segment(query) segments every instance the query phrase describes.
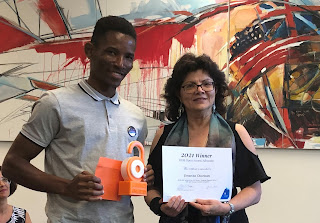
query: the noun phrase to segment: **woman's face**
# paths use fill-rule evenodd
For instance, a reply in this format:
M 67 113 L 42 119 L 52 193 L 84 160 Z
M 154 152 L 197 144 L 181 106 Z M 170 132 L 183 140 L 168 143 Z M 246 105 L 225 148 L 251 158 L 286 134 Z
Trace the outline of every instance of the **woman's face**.
M 180 91 L 180 100 L 184 105 L 187 113 L 190 112 L 197 112 L 212 113 L 212 107 L 215 102 L 215 98 L 216 90 L 214 86 L 214 82 L 207 72 L 200 69 L 195 71 L 188 74 L 182 84 Z
M 0 200 L 1 198 L 5 198 L 9 197 L 10 191 L 10 184 L 7 180 L 7 178 L 4 178 L 1 171 L 0 172 Z

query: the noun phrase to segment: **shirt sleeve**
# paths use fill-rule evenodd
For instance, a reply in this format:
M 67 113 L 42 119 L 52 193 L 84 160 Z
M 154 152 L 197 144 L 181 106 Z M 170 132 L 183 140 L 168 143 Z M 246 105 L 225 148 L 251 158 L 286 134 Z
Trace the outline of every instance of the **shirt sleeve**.
M 55 137 L 59 131 L 60 123 L 60 109 L 59 104 L 56 98 L 52 92 L 48 91 L 33 105 L 31 116 L 26 124 L 23 125 L 21 132 L 23 135 L 35 143 L 42 147 L 46 148 Z
M 147 122 L 145 117 L 143 117 L 143 125 L 141 129 L 140 133 L 137 139 L 138 141 L 142 143 L 142 145 L 144 145 L 146 137 L 147 137 L 148 131 L 147 126 Z

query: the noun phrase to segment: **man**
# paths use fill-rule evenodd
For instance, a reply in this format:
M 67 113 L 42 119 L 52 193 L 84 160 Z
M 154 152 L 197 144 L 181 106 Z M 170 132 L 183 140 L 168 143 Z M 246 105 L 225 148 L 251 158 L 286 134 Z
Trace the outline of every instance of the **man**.
M 42 98 L 35 103 L 30 119 L 23 127 L 7 154 L 3 164 L 3 174 L 22 185 L 32 189 L 49 193 L 46 208 L 46 213 L 48 217 L 48 222 L 133 222 L 133 207 L 129 196 L 122 196 L 121 201 L 113 201 L 101 200 L 101 195 L 109 192 L 103 190 L 100 179 L 93 174 L 100 156 L 119 160 L 123 160 L 131 155 L 126 153 L 127 144 L 135 140 L 144 141 L 147 134 L 146 119 L 138 107 L 122 98 L 117 94 L 116 89 L 124 78 L 132 68 L 136 44 L 136 34 L 132 25 L 125 19 L 113 16 L 109 16 L 100 19 L 96 24 L 91 41 L 85 44 L 85 52 L 90 61 L 90 75 L 87 81 L 83 79 L 79 84 L 46 92 Z M 45 172 L 40 171 L 29 162 L 45 148 Z M 149 165 L 145 171 L 145 180 L 152 184 L 153 181 L 153 171 Z

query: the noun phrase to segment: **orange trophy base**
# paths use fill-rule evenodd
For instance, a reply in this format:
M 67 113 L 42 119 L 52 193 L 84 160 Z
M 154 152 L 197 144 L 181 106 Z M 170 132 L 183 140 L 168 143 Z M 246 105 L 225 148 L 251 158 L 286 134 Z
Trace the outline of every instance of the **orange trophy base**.
M 95 173 L 95 175 L 101 179 L 101 183 L 105 192 L 103 196 L 102 194 L 102 199 L 108 200 L 119 201 L 121 200 L 121 196 L 118 193 L 118 188 L 119 182 L 124 180 L 122 179 L 120 168 L 121 170 L 121 161 L 108 158 L 104 157 L 100 157 Z
M 118 194 L 121 195 L 139 196 L 146 196 L 147 194 L 147 184 L 146 182 L 128 181 L 120 181 L 119 184 L 119 190 Z

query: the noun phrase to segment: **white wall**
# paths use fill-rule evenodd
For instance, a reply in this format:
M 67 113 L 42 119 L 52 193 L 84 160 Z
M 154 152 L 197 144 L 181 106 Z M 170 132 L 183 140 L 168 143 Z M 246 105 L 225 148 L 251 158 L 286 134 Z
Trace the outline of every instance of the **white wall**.
M 319 223 L 318 211 L 320 194 L 320 179 L 318 171 L 320 170 L 320 151 L 310 150 L 259 149 L 258 154 L 268 174 L 272 179 L 263 184 L 263 194 L 260 203 L 247 209 L 249 217 L 251 223 L 299 223 L 303 222 L 314 223 Z M 47 221 L 44 212 L 44 208 L 46 197 L 44 193 L 32 191 L 21 186 L 19 186 L 15 194 L 9 199 L 9 203 L 27 209 L 34 223 L 43 223 Z M 134 215 L 137 223 L 150 223 L 157 222 L 158 217 L 154 215 L 145 204 L 142 197 L 134 197 L 133 200 L 135 207 Z M 0 163 L 2 163 L 4 157 L 11 144 L 10 142 L 0 142 Z M 43 153 L 32 162 L 32 163 L 43 170 Z
M 318 204 L 320 196 L 320 161 L 320 151 L 310 150 L 298 150 L 270 149 L 266 150 L 260 149 L 258 152 L 260 158 L 268 174 L 272 179 L 263 184 L 263 190 L 262 199 L 259 204 L 248 209 L 248 214 L 252 223 L 299 223 L 303 222 L 314 223 L 319 223 L 319 204 Z

